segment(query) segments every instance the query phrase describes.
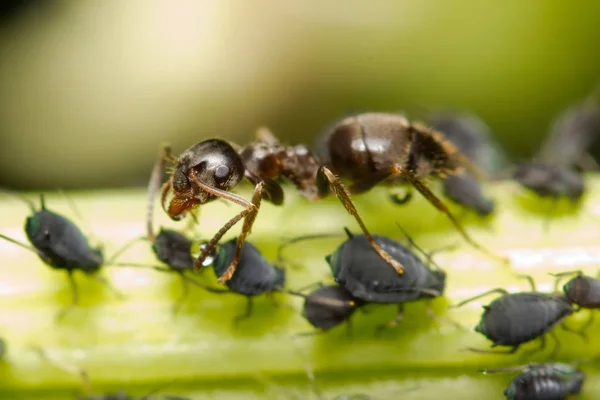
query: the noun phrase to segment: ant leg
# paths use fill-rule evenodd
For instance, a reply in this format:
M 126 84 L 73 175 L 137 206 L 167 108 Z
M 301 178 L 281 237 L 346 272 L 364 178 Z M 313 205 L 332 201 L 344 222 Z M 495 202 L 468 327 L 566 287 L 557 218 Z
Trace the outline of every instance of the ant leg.
M 409 171 L 402 168 L 396 165 L 398 172 L 402 174 L 431 204 L 446 215 L 457 230 L 469 244 L 475 248 L 494 258 L 498 259 L 507 264 L 511 261 L 508 258 L 500 256 L 485 248 L 477 242 L 473 240 L 443 202 L 428 188 L 424 185 L 422 181 L 415 176 Z
M 57 322 L 62 320 L 67 313 L 74 307 L 78 304 L 79 299 L 78 290 L 76 283 L 74 279 L 73 272 L 69 270 L 67 273 L 72 293 L 72 302 L 70 305 L 66 306 L 57 314 L 55 318 L 56 318 Z
M 321 166 L 319 169 L 317 176 L 317 180 L 323 181 L 323 176 L 326 179 L 338 198 L 342 203 L 346 209 L 355 219 L 361 228 L 364 235 L 374 250 L 389 264 L 395 269 L 398 274 L 403 274 L 404 269 L 401 263 L 394 259 L 383 249 L 377 244 L 363 222 L 350 198 L 348 193 L 340 181 L 328 168 Z
M 246 207 L 244 210 L 234 217 L 219 230 L 208 243 L 196 260 L 193 268 L 197 270 L 201 269 L 203 262 L 217 244 L 224 234 L 233 226 L 244 217 L 244 222 L 241 234 L 238 236 L 235 255 L 233 261 L 223 275 L 217 279 L 223 284 L 230 279 L 235 271 L 241 255 L 241 251 L 246 237 L 250 232 L 259 209 L 261 200 L 264 183 L 260 182 L 255 186 L 251 202 L 246 200 L 241 197 L 231 193 L 205 185 L 193 174 L 192 180 L 202 189 L 213 195 L 228 200 Z
M 243 314 L 239 315 L 234 318 L 234 327 L 237 327 L 238 324 L 251 316 L 253 308 L 253 298 L 249 296 L 246 296 L 247 301 L 246 304 L 245 312 Z
M 466 304 L 478 299 L 486 296 L 493 293 L 499 293 L 503 295 L 509 294 L 508 293 L 508 291 L 504 289 L 500 288 L 496 288 L 485 292 L 473 297 L 467 299 L 455 305 L 450 306 L 449 308 L 458 308 Z
M 402 322 L 404 315 L 404 304 L 400 302 L 397 306 L 397 314 L 394 320 L 392 320 L 384 324 L 381 324 L 376 327 L 376 335 L 380 335 L 383 331 L 383 330 L 392 328 L 396 326 L 401 322 Z

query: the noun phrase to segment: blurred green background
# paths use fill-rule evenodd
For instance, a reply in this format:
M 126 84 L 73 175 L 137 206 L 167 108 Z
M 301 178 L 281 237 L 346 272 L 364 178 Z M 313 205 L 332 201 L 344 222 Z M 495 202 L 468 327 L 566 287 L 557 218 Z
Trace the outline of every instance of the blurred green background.
M 487 2 L 474 0 L 384 1 L 297 1 L 75 0 L 71 1 L 29 1 L 17 11 L 9 13 L 0 26 L 0 185 L 21 189 L 115 187 L 145 184 L 160 143 L 168 140 L 178 152 L 207 137 L 222 137 L 242 144 L 251 140 L 257 127 L 265 124 L 286 141 L 312 143 L 315 136 L 341 115 L 365 110 L 406 111 L 411 118 L 422 118 L 438 108 L 467 109 L 481 115 L 514 158 L 528 157 L 536 150 L 556 113 L 584 97 L 600 82 L 600 2 L 546 0 Z

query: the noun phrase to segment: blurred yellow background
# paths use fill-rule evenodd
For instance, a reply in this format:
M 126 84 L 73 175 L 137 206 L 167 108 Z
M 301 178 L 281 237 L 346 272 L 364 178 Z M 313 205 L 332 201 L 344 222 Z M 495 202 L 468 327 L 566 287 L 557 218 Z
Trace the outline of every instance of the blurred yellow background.
M 526 157 L 536 150 L 556 113 L 587 95 L 600 81 L 600 2 L 546 0 L 487 2 L 474 0 L 384 1 L 327 1 L 75 0 L 37 3 L 0 26 L 0 185 L 16 188 L 39 189 L 131 186 L 145 184 L 160 143 L 170 141 L 177 153 L 205 138 L 221 137 L 243 144 L 251 140 L 257 127 L 265 124 L 286 141 L 313 143 L 314 137 L 341 115 L 370 110 L 406 111 L 411 118 L 423 118 L 432 110 L 449 107 L 470 110 L 480 115 L 491 127 L 500 141 L 514 157 Z

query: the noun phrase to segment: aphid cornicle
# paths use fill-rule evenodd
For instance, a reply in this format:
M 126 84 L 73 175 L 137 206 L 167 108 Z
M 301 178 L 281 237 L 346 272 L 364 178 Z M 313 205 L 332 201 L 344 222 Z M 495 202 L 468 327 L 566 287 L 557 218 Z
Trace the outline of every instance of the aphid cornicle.
M 576 311 L 571 305 L 564 295 L 560 295 L 537 292 L 533 281 L 530 277 L 526 277 L 532 286 L 533 291 L 529 292 L 509 293 L 504 289 L 499 288 L 491 290 L 461 302 L 453 307 L 459 307 L 470 302 L 493 293 L 498 293 L 502 295 L 495 299 L 488 305 L 483 307 L 484 311 L 479 324 L 475 327 L 475 331 L 482 334 L 493 342 L 491 347 L 502 346 L 509 346 L 510 350 L 502 351 L 486 350 L 471 348 L 469 350 L 477 352 L 497 354 L 511 354 L 516 352 L 521 345 L 535 339 L 541 339 L 541 348 L 545 347 L 545 334 L 548 333 L 554 337 L 556 343 L 553 354 L 558 350 L 559 344 L 551 331 L 554 326 Z
M 302 314 L 307 321 L 314 327 L 324 332 L 349 320 L 359 306 L 363 305 L 364 302 L 352 296 L 350 292 L 338 285 L 319 285 L 319 287 L 311 292 L 307 295 L 300 293 L 300 291 L 287 291 L 288 293 L 299 296 L 304 298 L 303 310 Z
M 78 270 L 89 276 L 94 277 L 114 291 L 107 281 L 97 274 L 103 265 L 109 264 L 132 243 L 127 243 L 118 250 L 109 260 L 105 261 L 102 248 L 95 248 L 91 247 L 86 237 L 74 223 L 65 217 L 46 208 L 44 196 L 40 194 L 40 210 L 36 209 L 35 205 L 29 200 L 21 197 L 29 206 L 32 212 L 31 216 L 27 217 L 25 225 L 25 233 L 32 246 L 27 245 L 0 233 L 1 238 L 34 252 L 47 265 L 54 269 L 63 270 L 67 273 L 71 287 L 73 298 L 72 305 L 64 309 L 57 315 L 60 319 L 68 309 L 78 303 L 78 291 L 73 275 L 74 271 Z
M 585 379 L 585 374 L 572 365 L 561 363 L 549 362 L 544 364 L 534 363 L 522 366 L 495 369 L 482 371 L 486 374 L 498 372 L 517 371 L 521 371 L 521 373 L 515 377 L 504 391 L 504 395 L 507 400 L 563 400 L 572 395 L 577 395 L 581 392 Z
M 479 118 L 472 114 L 453 112 L 441 112 L 432 117 L 429 122 L 434 129 L 443 133 L 445 138 L 451 142 L 469 159 L 487 175 L 494 174 L 503 168 L 507 161 L 500 148 L 493 140 L 489 127 Z M 486 216 L 494 212 L 494 202 L 486 197 L 483 193 L 479 183 L 472 174 L 467 171 L 443 178 L 443 192 L 450 200 L 476 212 L 481 216 Z
M 236 272 L 225 284 L 232 292 L 245 296 L 247 299 L 247 305 L 245 313 L 236 318 L 236 322 L 249 317 L 252 311 L 253 301 L 253 297 L 261 294 L 282 291 L 285 283 L 285 270 L 274 265 L 267 260 L 254 245 L 246 241 L 243 246 Z M 217 251 L 213 252 L 211 257 L 206 259 L 204 265 L 208 265 L 212 264 L 214 271 L 217 277 L 221 276 L 231 263 L 235 256 L 236 244 L 237 240 L 235 238 L 217 247 Z

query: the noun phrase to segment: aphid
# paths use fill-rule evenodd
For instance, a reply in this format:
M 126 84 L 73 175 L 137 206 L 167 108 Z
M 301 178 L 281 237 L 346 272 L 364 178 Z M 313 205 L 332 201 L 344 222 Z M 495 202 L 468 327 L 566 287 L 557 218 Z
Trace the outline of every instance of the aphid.
M 236 273 L 224 284 L 233 292 L 247 297 L 247 304 L 245 313 L 235 318 L 239 321 L 250 316 L 252 312 L 253 302 L 253 297 L 261 294 L 282 291 L 285 283 L 285 270 L 270 263 L 260 252 L 254 245 L 246 241 L 243 246 Z M 205 259 L 204 266 L 211 265 L 217 277 L 222 276 L 235 257 L 237 240 L 235 238 L 217 247 L 217 251 L 210 257 Z
M 488 305 L 483 307 L 484 311 L 479 324 L 475 327 L 475 331 L 482 334 L 494 343 L 490 347 L 503 346 L 510 346 L 510 349 L 503 351 L 486 350 L 471 348 L 469 350 L 482 353 L 503 354 L 514 354 L 522 344 L 540 338 L 541 342 L 540 350 L 545 347 L 545 334 L 549 333 L 554 339 L 556 344 L 552 354 L 558 351 L 559 343 L 551 330 L 554 326 L 576 311 L 564 296 L 537 292 L 532 278 L 528 276 L 522 276 L 530 281 L 532 292 L 508 293 L 505 289 L 499 288 L 491 290 L 461 302 L 453 307 L 459 307 L 475 300 L 493 293 L 502 294 Z
M 148 240 L 151 244 L 151 248 L 157 259 L 166 266 L 148 265 L 136 263 L 122 263 L 112 264 L 117 266 L 150 268 L 161 272 L 172 273 L 176 273 L 180 277 L 182 285 L 182 292 L 173 309 L 174 314 L 178 312 L 189 292 L 189 282 L 208 291 L 215 293 L 220 293 L 224 292 L 223 290 L 209 287 L 198 282 L 187 275 L 188 272 L 193 272 L 195 260 L 191 252 L 193 241 L 181 233 L 170 229 L 161 228 L 158 234 L 154 233 L 153 221 L 154 205 L 154 200 L 161 183 L 161 175 L 164 168 L 164 159 L 162 156 L 155 166 L 152 172 L 148 188 L 148 205 L 146 217 L 146 237 L 141 238 Z
M 361 300 L 356 298 L 343 287 L 336 285 L 320 285 L 308 295 L 301 293 L 303 290 L 295 291 L 288 290 L 287 292 L 304 298 L 304 302 L 302 315 L 312 326 L 324 332 L 345 322 L 348 322 L 358 307 L 365 303 Z
M 494 174 L 504 167 L 506 160 L 498 145 L 493 140 L 490 130 L 482 120 L 471 114 L 443 112 L 438 114 L 431 118 L 430 123 L 434 129 L 443 133 L 445 138 L 454 144 L 462 154 L 466 156 L 486 174 Z M 461 174 L 451 175 L 443 179 L 443 187 L 444 193 L 450 200 L 476 212 L 481 216 L 486 216 L 492 213 L 494 209 L 494 203 L 484 195 L 478 182 L 472 174 L 464 170 Z
M 419 125 L 410 124 L 402 115 L 370 113 L 347 118 L 336 124 L 320 147 L 324 150 L 321 161 L 303 145 L 292 147 L 282 145 L 269 133 L 262 131 L 257 140 L 236 153 L 232 146 L 222 140 L 212 139 L 200 143 L 187 150 L 176 159 L 170 155 L 170 149 L 166 146 L 162 158 L 176 163 L 175 169 L 162 191 L 162 205 L 171 218 L 178 219 L 195 206 L 209 202 L 219 197 L 239 204 L 246 208 L 225 224 L 209 242 L 196 261 L 196 268 L 200 268 L 204 260 L 225 233 L 240 220 L 245 219 L 232 263 L 219 279 L 223 283 L 231 278 L 239 260 L 243 243 L 251 229 L 259 209 L 262 195 L 275 204 L 283 203 L 283 191 L 274 179 L 282 177 L 293 182 L 303 196 L 315 200 L 326 196 L 331 188 L 351 215 L 356 219 L 369 243 L 399 274 L 403 272 L 402 266 L 376 244 L 359 215 L 340 179 L 351 180 L 350 193 L 365 192 L 382 181 L 410 183 L 451 220 L 457 229 L 471 245 L 490 254 L 469 236 L 445 205 L 423 184 L 423 178 L 457 173 L 463 166 L 475 172 L 476 168 L 451 144 L 443 139 L 440 134 Z M 244 176 L 255 184 L 252 200 L 248 201 L 228 192 L 240 183 Z M 166 205 L 167 196 L 172 191 L 173 199 Z
M 71 287 L 73 297 L 72 304 L 63 309 L 58 315 L 59 320 L 72 307 L 78 304 L 78 292 L 76 283 L 73 276 L 74 271 L 78 270 L 96 279 L 114 291 L 105 279 L 97 274 L 103 265 L 112 263 L 132 242 L 127 243 L 118 250 L 109 260 L 105 261 L 102 248 L 92 248 L 89 244 L 87 238 L 75 224 L 65 217 L 46 208 L 44 196 L 40 194 L 40 209 L 37 211 L 32 201 L 22 198 L 30 207 L 32 215 L 26 218 L 25 231 L 26 235 L 32 246 L 20 242 L 5 235 L 0 234 L 1 238 L 36 253 L 44 263 L 54 269 L 64 270 L 67 274 Z
M 503 393 L 507 400 L 563 400 L 572 395 L 577 395 L 581 393 L 585 378 L 585 374 L 572 365 L 561 363 L 548 362 L 543 364 L 533 363 L 521 366 L 488 370 L 483 371 L 484 374 L 499 372 L 520 371 L 522 372 L 514 378 Z
M 583 194 L 585 189 L 580 170 L 584 168 L 591 163 L 593 168 L 597 169 L 596 163 L 589 155 L 590 148 L 600 135 L 600 105 L 595 98 L 590 97 L 581 104 L 570 108 L 558 116 L 552 125 L 549 134 L 533 162 L 520 164 L 514 173 L 514 179 L 526 188 L 543 197 L 551 197 L 555 199 L 562 197 L 566 197 L 573 201 L 579 200 Z
M 595 310 L 600 308 L 600 279 L 584 275 L 581 271 L 574 271 L 556 274 L 552 274 L 557 278 L 556 283 L 556 287 L 562 277 L 576 275 L 573 278 L 563 285 L 563 291 L 568 301 L 572 304 L 580 308 Z M 579 330 L 574 332 L 584 335 L 585 330 L 592 324 L 595 314 L 592 312 L 584 325 Z
M 395 241 L 379 235 L 372 235 L 378 244 L 396 259 L 404 265 L 405 271 L 402 275 L 395 274 L 377 255 L 369 245 L 364 235 L 353 235 L 346 229 L 348 239 L 339 246 L 337 250 L 326 258 L 336 282 L 356 298 L 368 303 L 391 304 L 398 304 L 398 313 L 395 320 L 387 324 L 388 328 L 402 321 L 404 303 L 424 299 L 431 299 L 442 295 L 445 288 L 445 272 L 440 269 L 431 269 L 427 266 L 407 247 Z M 411 245 L 419 249 L 409 237 Z M 430 309 L 430 316 L 434 317 Z

